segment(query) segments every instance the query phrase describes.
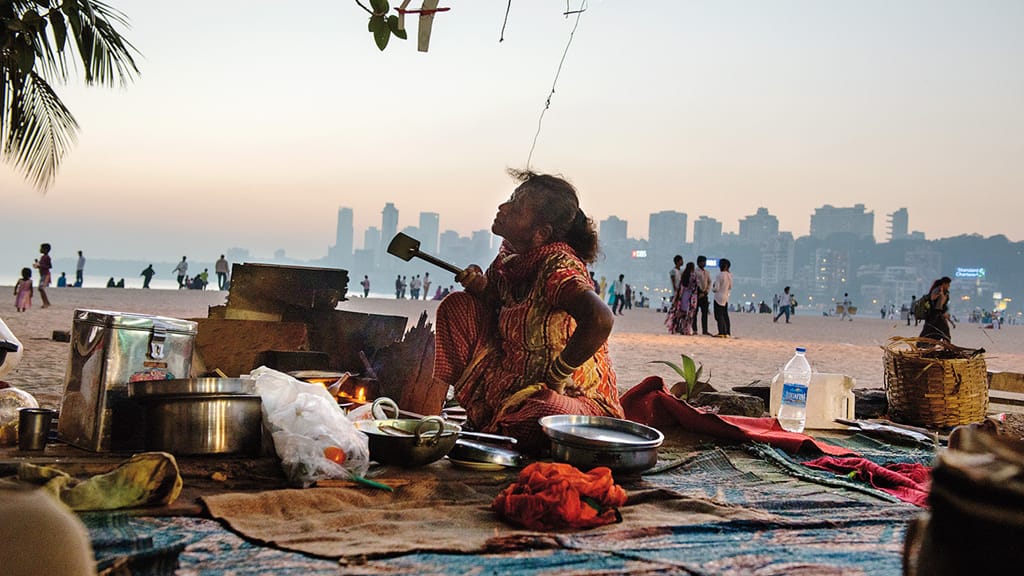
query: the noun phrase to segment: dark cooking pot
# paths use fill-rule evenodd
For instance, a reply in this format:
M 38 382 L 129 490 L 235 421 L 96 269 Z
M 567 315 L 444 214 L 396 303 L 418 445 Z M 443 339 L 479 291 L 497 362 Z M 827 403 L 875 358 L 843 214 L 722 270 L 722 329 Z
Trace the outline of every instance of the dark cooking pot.
M 180 455 L 235 454 L 258 455 L 261 447 L 262 433 L 261 397 L 255 393 L 251 379 L 233 378 L 194 378 L 189 379 L 141 381 L 129 383 L 129 394 L 139 401 L 144 413 L 145 429 L 145 448 Z
M 370 459 L 380 463 L 411 467 L 420 466 L 436 461 L 448 454 L 458 439 L 461 427 L 456 424 L 446 422 L 438 416 L 428 416 L 419 420 L 409 419 L 390 419 L 362 420 L 354 422 L 356 428 L 366 434 L 369 440 Z

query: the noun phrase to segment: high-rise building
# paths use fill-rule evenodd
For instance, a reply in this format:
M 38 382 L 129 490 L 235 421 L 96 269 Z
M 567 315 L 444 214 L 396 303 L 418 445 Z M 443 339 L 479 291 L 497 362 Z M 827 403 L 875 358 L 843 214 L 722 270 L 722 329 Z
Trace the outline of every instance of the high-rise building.
M 599 222 L 599 238 L 602 245 L 620 242 L 625 242 L 627 238 L 627 222 L 615 216 L 609 216 L 608 218 Z
M 811 216 L 810 227 L 810 237 L 825 238 L 837 233 L 850 233 L 863 238 L 874 238 L 874 213 L 865 211 L 865 204 L 856 204 L 852 207 L 838 208 L 828 204 L 815 209 L 815 213 Z
M 431 212 L 421 212 L 419 216 L 419 239 L 421 243 L 421 249 L 426 253 L 434 255 L 437 254 L 439 235 L 439 214 Z
M 789 282 L 794 278 L 794 265 L 795 243 L 791 232 L 783 232 L 766 241 L 762 244 L 761 275 L 761 287 L 770 288 L 782 289 L 778 287 Z
M 904 239 L 908 237 L 909 228 L 908 227 L 909 221 L 907 208 L 903 207 L 888 215 L 888 232 L 890 241 Z
M 381 232 L 377 227 L 371 226 L 364 231 L 364 235 L 363 250 L 372 256 L 371 261 L 375 267 L 379 265 L 381 248 Z
M 338 215 L 336 233 L 336 238 L 334 246 L 329 248 L 328 253 L 328 260 L 331 265 L 339 267 L 347 267 L 351 265 L 353 252 L 353 239 L 354 235 L 353 222 L 353 211 L 351 208 L 343 207 L 338 209 Z
M 398 231 L 398 210 L 392 202 L 387 202 L 382 211 L 382 227 L 381 225 L 379 244 L 376 257 L 379 266 L 384 261 L 383 256 L 386 252 L 387 247 Z
M 765 242 L 776 237 L 779 233 L 779 226 L 777 217 L 770 214 L 766 208 L 760 206 L 755 214 L 746 216 L 739 221 L 739 231 L 738 236 L 741 241 L 753 245 L 760 245 Z
M 673 254 L 682 252 L 686 243 L 687 221 L 687 214 L 680 212 L 668 210 L 650 214 L 649 219 L 649 249 L 656 254 Z
M 696 251 L 700 252 L 705 248 L 716 245 L 720 242 L 722 234 L 722 224 L 715 219 L 707 216 L 700 216 L 693 224 L 693 241 Z

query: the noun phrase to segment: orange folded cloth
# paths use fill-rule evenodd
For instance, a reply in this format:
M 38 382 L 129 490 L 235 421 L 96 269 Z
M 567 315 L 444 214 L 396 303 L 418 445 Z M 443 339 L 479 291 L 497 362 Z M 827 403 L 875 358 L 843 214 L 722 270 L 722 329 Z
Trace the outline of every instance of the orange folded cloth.
M 624 490 L 615 484 L 610 470 L 606 467 L 599 467 L 585 473 L 568 464 L 559 463 L 535 462 L 524 468 L 515 482 L 503 490 L 491 504 L 491 508 L 503 518 L 526 528 L 536 530 L 547 530 L 569 528 L 589 528 L 622 521 L 617 508 L 625 504 L 627 496 Z

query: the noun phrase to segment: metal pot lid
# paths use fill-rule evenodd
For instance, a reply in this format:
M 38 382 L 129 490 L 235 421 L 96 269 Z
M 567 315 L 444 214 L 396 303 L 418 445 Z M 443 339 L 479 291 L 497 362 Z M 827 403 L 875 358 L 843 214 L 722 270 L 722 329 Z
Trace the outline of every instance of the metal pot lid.
M 176 396 L 223 395 L 250 395 L 255 394 L 255 387 L 253 378 L 223 378 L 208 377 L 199 378 L 164 380 L 150 380 L 130 382 L 128 388 L 129 396 L 138 398 Z
M 655 448 L 661 445 L 664 439 L 663 434 L 656 429 L 628 420 L 602 416 L 562 415 L 554 415 L 541 418 L 539 422 L 545 433 L 554 441 L 584 447 L 618 450 Z
M 439 431 L 442 437 L 461 433 L 461 427 L 457 424 L 443 421 L 437 418 L 438 424 L 431 426 L 429 421 L 424 425 L 424 419 L 390 419 L 360 420 L 353 422 L 357 429 L 367 434 L 371 434 L 376 436 L 402 438 L 415 438 L 418 430 L 422 436 L 437 436 Z

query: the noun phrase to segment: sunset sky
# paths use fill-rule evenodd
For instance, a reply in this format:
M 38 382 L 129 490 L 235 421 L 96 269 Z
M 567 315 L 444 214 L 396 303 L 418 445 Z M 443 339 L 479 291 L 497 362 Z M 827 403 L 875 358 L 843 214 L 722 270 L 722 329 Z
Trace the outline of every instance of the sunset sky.
M 255 257 L 269 257 L 277 248 L 300 260 L 322 257 L 333 240 L 338 207 L 354 209 L 357 248 L 365 226 L 378 225 L 385 201 L 400 209 L 400 227 L 416 224 L 419 211 L 440 212 L 442 231 L 488 229 L 497 204 L 513 190 L 504 168 L 524 166 L 575 17 L 562 17 L 565 1 L 513 0 L 503 43 L 499 40 L 507 2 L 496 0 L 441 0 L 452 9 L 435 17 L 429 53 L 416 52 L 416 17 L 406 23 L 411 37 L 378 52 L 367 29 L 367 15 L 351 0 L 314 0 L 298 3 L 240 0 L 195 1 L 107 0 L 131 19 L 125 35 L 138 49 L 139 78 L 125 89 L 85 88 L 78 79 L 56 88 L 81 125 L 81 134 L 51 190 L 41 195 L 7 164 L 0 168 L 1 283 L 11 283 L 45 240 L 53 244 L 55 257 L 70 257 L 78 248 L 95 258 L 210 261 L 233 246 L 248 248 Z M 815 207 L 864 205 L 875 214 L 875 239 L 885 241 L 886 214 L 907 206 L 911 227 L 934 239 L 976 232 L 1020 241 L 1024 201 L 1024 3 L 1019 0 L 646 0 L 591 0 L 579 23 L 533 154 L 533 169 L 564 174 L 579 188 L 583 209 L 597 221 L 614 214 L 628 221 L 630 237 L 647 237 L 648 214 L 667 209 L 717 218 L 728 232 L 762 205 L 779 218 L 781 229 L 805 236 Z

